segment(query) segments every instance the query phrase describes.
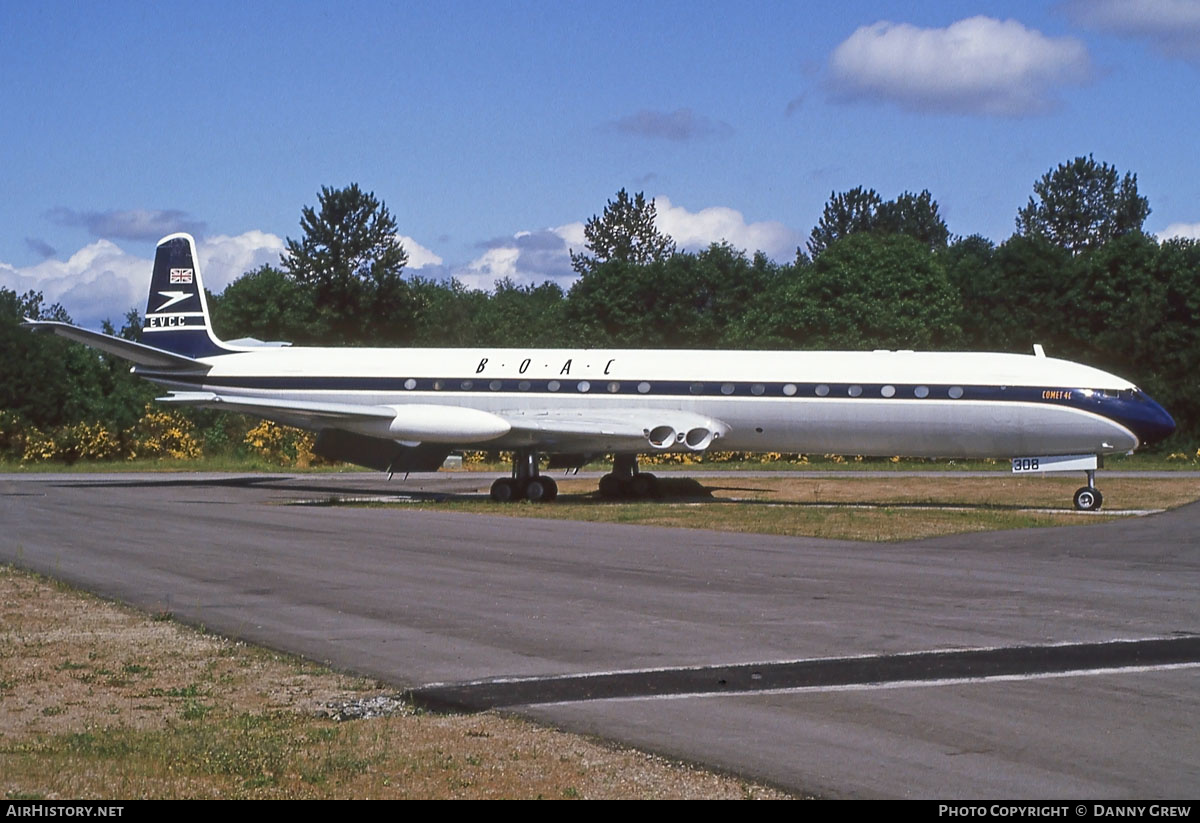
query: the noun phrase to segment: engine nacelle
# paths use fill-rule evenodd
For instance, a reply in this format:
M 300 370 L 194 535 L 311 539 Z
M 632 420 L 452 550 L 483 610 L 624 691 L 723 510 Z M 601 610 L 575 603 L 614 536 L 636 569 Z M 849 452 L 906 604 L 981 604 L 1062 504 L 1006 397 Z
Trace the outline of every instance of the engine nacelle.
M 728 426 L 723 422 L 689 412 L 680 412 L 672 413 L 669 421 L 643 431 L 651 448 L 657 451 L 671 450 L 700 452 L 710 447 L 714 440 L 727 434 Z

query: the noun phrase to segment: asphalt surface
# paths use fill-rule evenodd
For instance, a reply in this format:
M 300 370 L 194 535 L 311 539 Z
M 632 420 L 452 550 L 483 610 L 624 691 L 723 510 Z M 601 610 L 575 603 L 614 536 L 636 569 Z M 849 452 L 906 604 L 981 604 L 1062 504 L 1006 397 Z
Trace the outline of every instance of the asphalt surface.
M 970 798 L 1193 798 L 1200 788 L 1200 594 L 1200 504 L 1153 516 L 1086 526 L 978 534 L 884 545 L 384 508 L 279 505 L 293 501 L 395 495 L 398 491 L 465 492 L 485 487 L 490 478 L 453 473 L 390 484 L 375 475 L 0 475 L 0 558 L 121 600 L 430 694 L 454 693 L 462 706 L 506 705 L 539 719 L 823 796 Z

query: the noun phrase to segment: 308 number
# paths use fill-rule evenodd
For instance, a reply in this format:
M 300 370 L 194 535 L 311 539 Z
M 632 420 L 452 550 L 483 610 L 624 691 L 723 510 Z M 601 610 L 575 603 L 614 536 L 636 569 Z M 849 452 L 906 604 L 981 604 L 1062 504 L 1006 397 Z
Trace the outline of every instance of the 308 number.
M 1014 458 L 1012 461 L 1012 468 L 1013 472 L 1018 472 L 1039 471 L 1039 458 Z

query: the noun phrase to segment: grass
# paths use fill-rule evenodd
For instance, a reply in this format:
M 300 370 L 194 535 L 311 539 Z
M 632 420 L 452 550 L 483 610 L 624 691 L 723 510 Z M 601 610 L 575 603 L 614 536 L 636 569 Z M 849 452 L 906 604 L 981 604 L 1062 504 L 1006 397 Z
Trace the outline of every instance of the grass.
M 337 723 L 327 715 L 326 703 L 397 691 L 378 682 L 337 673 L 315 663 L 228 640 L 107 602 L 29 573 L 0 566 L 0 795 L 8 799 L 247 798 L 722 798 L 787 796 L 762 786 L 493 713 L 474 715 L 440 715 L 404 708 L 393 716 Z
M 560 519 L 874 541 L 891 541 L 977 531 L 1097 523 L 1112 519 L 1112 514 L 1080 514 L 1073 511 L 1071 499 L 1082 478 L 1054 476 L 1038 477 L 923 477 L 883 478 L 849 475 L 835 478 L 805 477 L 740 477 L 731 473 L 728 477 L 693 479 L 659 475 L 668 496 L 654 501 L 611 501 L 598 498 L 595 479 L 567 478 L 559 481 L 560 495 L 553 504 L 498 504 L 480 497 L 452 496 L 441 502 L 426 500 L 395 505 L 450 511 L 548 519 Z M 1106 510 L 1169 508 L 1200 499 L 1200 480 L 1189 478 L 1143 478 L 1108 475 L 1101 478 Z
M 703 461 L 688 464 L 670 463 L 643 466 L 646 470 L 658 473 L 729 471 L 991 471 L 1008 473 L 1009 461 L 997 459 L 908 459 L 841 457 L 811 455 L 806 463 L 777 460 Z M 224 472 L 315 473 L 363 472 L 363 468 L 345 464 L 323 465 L 306 468 L 276 464 L 256 456 L 216 455 L 189 460 L 145 459 L 109 461 L 79 461 L 70 465 L 59 462 L 24 462 L 0 459 L 0 473 L 98 473 L 121 472 Z M 1200 463 L 1196 450 L 1188 450 L 1188 459 L 1170 459 L 1168 453 L 1140 453 L 1105 457 L 1105 471 L 1199 471 Z M 499 461 L 467 464 L 453 471 L 502 473 L 510 470 L 510 464 Z M 589 470 L 607 470 L 608 463 L 599 461 L 588 466 Z

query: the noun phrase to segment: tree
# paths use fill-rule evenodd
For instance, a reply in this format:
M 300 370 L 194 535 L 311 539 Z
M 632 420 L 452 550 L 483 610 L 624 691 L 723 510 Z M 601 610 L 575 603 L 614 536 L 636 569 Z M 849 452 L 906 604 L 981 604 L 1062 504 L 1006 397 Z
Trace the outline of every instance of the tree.
M 938 206 L 927 189 L 916 195 L 906 191 L 894 200 L 884 202 L 876 190 L 857 187 L 843 193 L 832 193 L 824 208 L 822 216 L 812 231 L 807 245 L 812 258 L 816 258 L 831 244 L 852 234 L 862 232 L 872 232 L 907 235 L 925 244 L 931 249 L 946 246 L 949 236 L 948 228 L 938 213 Z
M 883 200 L 875 190 L 857 187 L 843 193 L 831 192 L 830 198 L 825 205 L 822 216 L 812 231 L 807 244 L 811 257 L 815 259 L 829 246 L 836 241 L 856 232 L 871 231 L 875 226 L 875 215 Z
M 117 430 L 133 425 L 147 400 L 155 395 L 154 388 L 131 374 L 127 363 L 56 336 L 45 334 L 32 334 L 19 326 L 24 317 L 71 323 L 71 319 L 59 303 L 45 308 L 42 293 L 31 291 L 21 295 L 0 286 L 0 351 L 4 351 L 4 368 L 0 370 L 0 408 L 14 412 L 29 424 L 45 431 L 65 424 L 100 421 Z
M 949 239 L 949 229 L 940 216 L 937 204 L 928 190 L 924 190 L 919 194 L 904 192 L 894 200 L 882 204 L 877 211 L 876 220 L 876 229 L 888 233 L 902 234 L 912 237 L 933 249 L 946 247 Z
M 1105 163 L 1098 163 L 1090 156 L 1079 157 L 1048 172 L 1034 184 L 1034 195 L 1016 217 L 1016 229 L 1021 235 L 1043 237 L 1055 245 L 1075 253 L 1099 247 L 1112 238 L 1139 231 L 1151 210 L 1147 199 L 1138 195 L 1136 176 L 1127 172 L 1122 179 L 1116 168 Z
M 770 342 L 810 349 L 870 349 L 877 348 L 938 349 L 956 346 L 960 336 L 957 295 L 938 256 L 912 237 L 860 231 L 834 243 L 809 266 L 796 271 L 770 309 L 757 311 L 763 338 Z
M 407 254 L 398 238 L 396 222 L 385 205 L 371 193 L 363 193 L 356 183 L 342 189 L 322 187 L 319 197 L 319 211 L 304 206 L 300 222 L 305 236 L 300 240 L 286 239 L 287 253 L 280 258 L 283 269 L 299 283 L 313 289 L 313 298 L 319 312 L 327 318 L 331 337 L 342 342 L 365 339 L 382 342 L 403 342 L 405 328 L 403 313 L 412 301 L 401 271 L 407 262 Z
M 246 273 L 228 285 L 222 294 L 208 300 L 215 331 L 227 339 L 253 337 L 266 341 L 292 341 L 306 343 L 318 342 L 326 336 L 313 301 L 314 290 L 289 277 L 275 267 L 265 264 L 259 268 Z
M 602 216 L 594 216 L 585 223 L 584 233 L 591 256 L 570 251 L 573 268 L 581 275 L 587 275 L 600 264 L 611 261 L 642 265 L 667 259 L 675 253 L 676 247 L 671 237 L 659 231 L 656 225 L 656 207 L 653 200 L 647 202 L 642 191 L 631 198 L 623 187 L 613 200 L 608 201 Z

